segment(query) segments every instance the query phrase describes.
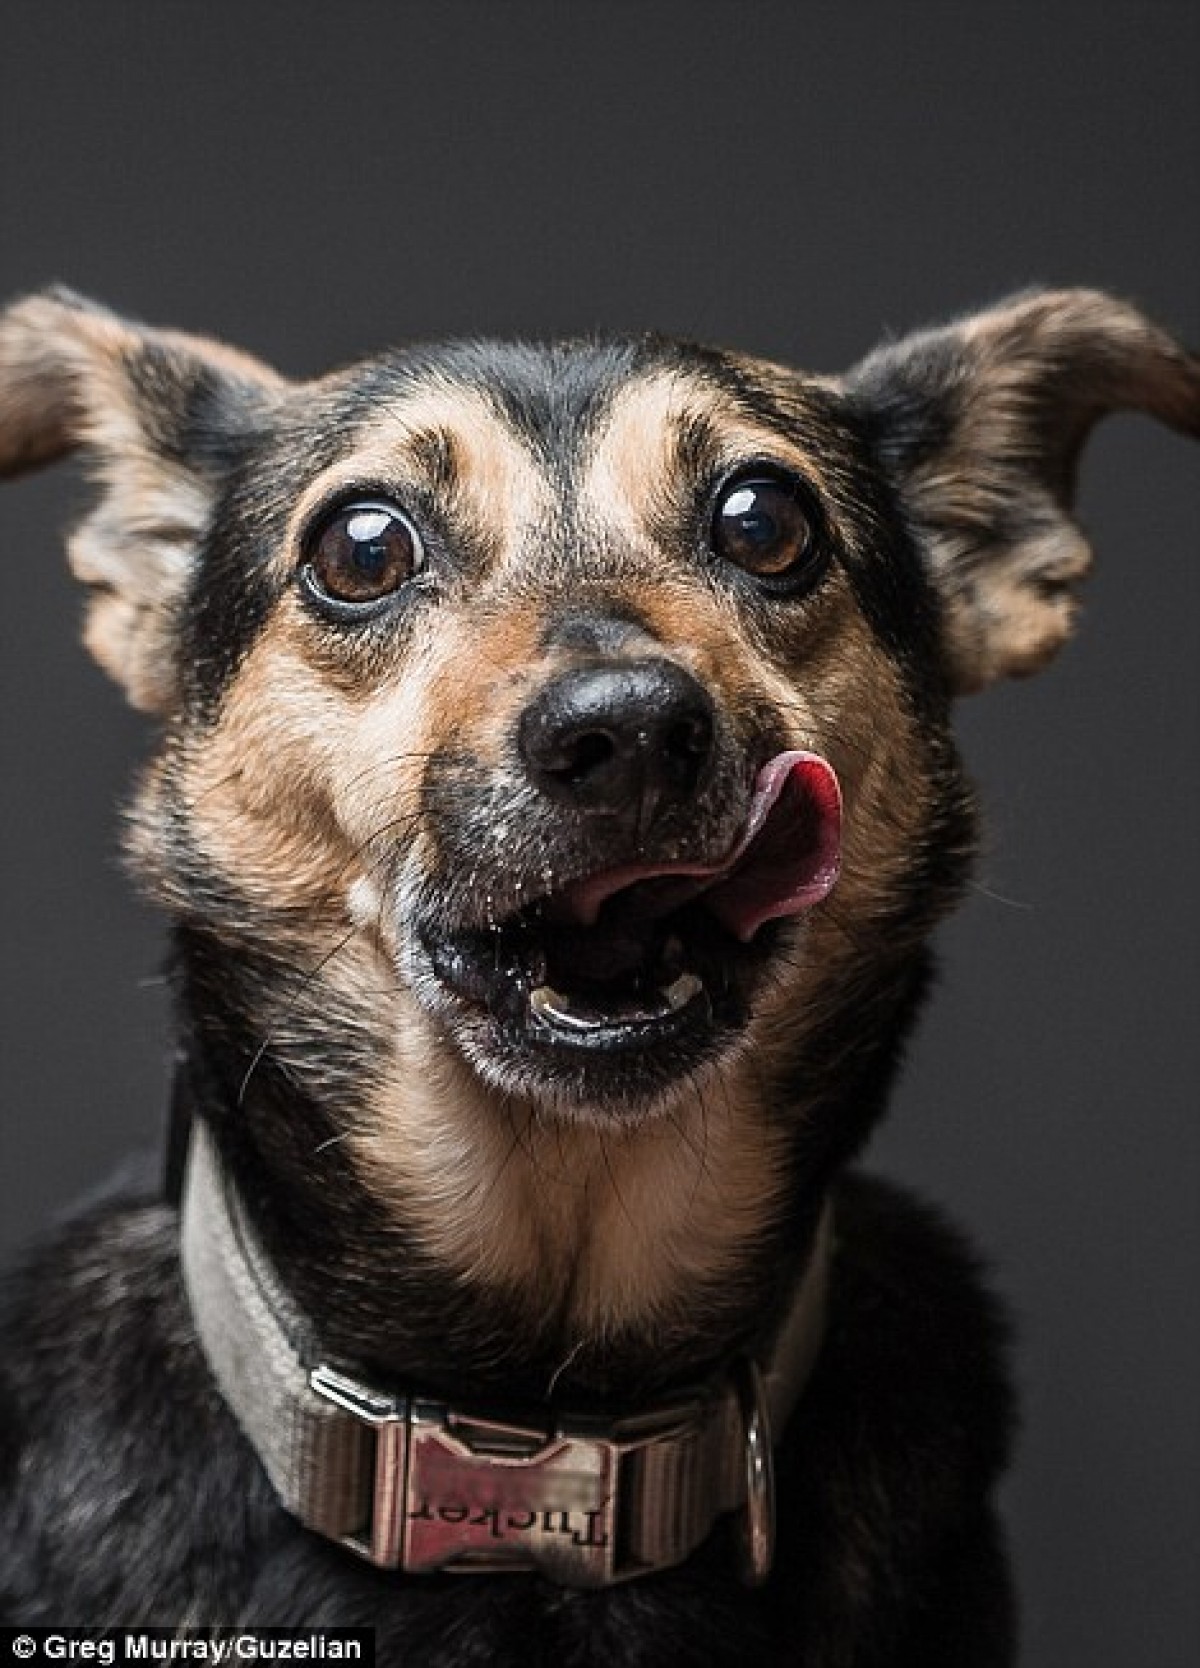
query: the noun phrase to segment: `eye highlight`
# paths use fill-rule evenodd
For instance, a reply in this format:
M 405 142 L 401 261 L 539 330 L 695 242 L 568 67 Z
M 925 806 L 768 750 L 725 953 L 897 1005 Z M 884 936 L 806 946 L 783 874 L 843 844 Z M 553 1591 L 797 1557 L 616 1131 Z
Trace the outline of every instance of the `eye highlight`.
M 341 505 L 316 522 L 305 541 L 306 563 L 301 573 L 309 586 L 319 597 L 351 607 L 366 607 L 393 594 L 423 566 L 425 553 L 419 536 L 411 522 L 396 506 L 380 500 L 364 500 Z
M 817 517 L 807 491 L 791 477 L 762 469 L 740 474 L 724 486 L 716 502 L 711 529 L 712 546 L 717 555 L 773 588 L 791 590 L 818 576 L 823 564 Z

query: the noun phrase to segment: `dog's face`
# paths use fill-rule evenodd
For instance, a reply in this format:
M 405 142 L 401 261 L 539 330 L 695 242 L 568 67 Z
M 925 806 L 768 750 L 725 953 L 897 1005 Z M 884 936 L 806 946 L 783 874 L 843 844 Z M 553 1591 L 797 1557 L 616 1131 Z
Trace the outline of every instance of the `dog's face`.
M 190 929 L 247 954 L 248 1045 L 265 1037 L 276 1062 L 337 1100 L 365 1170 L 446 1197 L 481 1152 L 512 1154 L 503 1119 L 603 1133 L 664 1124 L 685 1143 L 716 1141 L 703 1166 L 737 1235 L 768 1211 L 798 1127 L 891 1043 L 914 953 L 963 880 L 971 817 L 946 723 L 952 695 L 1043 664 L 1067 636 L 1089 551 L 1068 514 L 1074 459 L 1089 425 L 1107 409 L 1133 404 L 1196 427 L 1196 365 L 1131 310 L 1085 291 L 1035 296 L 883 350 L 839 381 L 659 339 L 524 348 L 474 344 L 390 354 L 315 384 L 291 385 L 244 356 L 192 338 L 139 330 L 67 296 L 23 302 L 0 325 L 0 467 L 23 468 L 85 442 L 100 465 L 106 495 L 73 541 L 74 567 L 92 589 L 89 643 L 138 704 L 163 716 L 166 741 L 139 798 L 137 849 L 143 869 Z M 661 1169 L 641 1163 L 648 1212 Z
M 296 922 L 333 904 L 380 952 L 410 1049 L 447 1038 L 484 1084 L 576 1119 L 642 1118 L 731 1054 L 754 1026 L 802 1015 L 812 999 L 811 964 L 845 960 L 855 920 L 888 907 L 937 810 L 935 731 L 906 688 L 905 673 L 859 593 L 887 589 L 873 569 L 894 566 L 897 609 L 916 637 L 929 626 L 913 561 L 889 544 L 876 486 L 836 399 L 815 385 L 776 389 L 734 364 L 665 343 L 548 350 L 455 350 L 377 363 L 335 385 L 317 413 L 298 410 L 227 502 L 228 530 L 211 549 L 188 664 L 222 643 L 221 668 L 184 692 L 187 732 L 167 771 L 203 865 L 268 911 L 286 904 Z M 840 865 L 842 899 L 818 952 L 806 946 L 811 910 L 832 888 Z M 897 770 L 908 784 L 899 800 L 886 787 Z

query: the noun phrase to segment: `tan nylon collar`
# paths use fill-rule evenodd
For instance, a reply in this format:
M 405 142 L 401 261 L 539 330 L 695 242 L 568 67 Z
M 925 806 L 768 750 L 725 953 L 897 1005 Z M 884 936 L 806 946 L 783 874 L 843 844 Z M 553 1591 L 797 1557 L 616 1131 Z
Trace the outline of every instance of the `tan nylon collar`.
M 312 1327 L 287 1294 L 261 1250 L 205 1125 L 194 1124 L 182 1205 L 182 1266 L 197 1332 L 217 1384 L 268 1474 L 282 1505 L 310 1529 L 336 1540 L 380 1566 L 412 1572 L 535 1570 L 567 1586 L 601 1586 L 680 1563 L 697 1548 L 724 1512 L 743 1513 L 743 1575 L 758 1583 L 769 1573 L 773 1545 L 772 1432 L 782 1430 L 808 1379 L 822 1338 L 833 1240 L 831 1207 L 826 1203 L 805 1275 L 763 1364 L 744 1360 L 718 1379 L 625 1419 L 603 1420 L 547 1409 L 526 1424 L 470 1413 L 425 1398 L 379 1392 L 322 1358 Z

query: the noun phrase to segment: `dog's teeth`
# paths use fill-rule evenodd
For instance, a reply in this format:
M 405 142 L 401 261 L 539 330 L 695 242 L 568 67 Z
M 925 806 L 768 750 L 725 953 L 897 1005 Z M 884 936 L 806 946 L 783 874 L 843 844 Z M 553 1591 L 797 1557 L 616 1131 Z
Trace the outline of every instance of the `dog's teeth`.
M 684 972 L 662 993 L 671 1011 L 676 1012 L 680 1010 L 700 993 L 703 987 L 700 979 L 694 973 Z
M 540 985 L 532 991 L 529 999 L 531 1012 L 559 1024 L 582 1030 L 594 1026 L 596 1021 L 587 1019 L 571 1011 L 570 999 L 547 985 Z
M 613 1005 L 611 1012 L 583 1009 L 573 1003 L 571 997 L 544 983 L 530 991 L 529 1002 L 531 1013 L 550 1023 L 578 1031 L 597 1030 L 618 1023 L 646 1023 L 682 1009 L 704 990 L 701 980 L 694 973 L 683 973 L 669 986 L 659 991 L 655 1001 L 636 1002 L 627 999 Z

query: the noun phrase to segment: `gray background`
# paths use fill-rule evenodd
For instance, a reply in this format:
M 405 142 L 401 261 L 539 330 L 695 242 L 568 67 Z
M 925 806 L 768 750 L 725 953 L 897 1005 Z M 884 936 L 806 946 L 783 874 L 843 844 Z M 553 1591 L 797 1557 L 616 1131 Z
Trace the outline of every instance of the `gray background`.
M 0 8 L 0 294 L 61 278 L 137 315 L 228 336 L 298 374 L 409 336 L 659 326 L 831 370 L 851 362 L 887 327 L 915 325 L 1034 281 L 1098 283 L 1133 297 L 1187 338 L 1200 339 L 1200 9 L 1193 5 L 771 4 L 342 4 L 7 0 Z M 1101 553 L 1082 639 L 1038 682 L 994 691 L 962 709 L 964 741 L 987 798 L 991 834 L 977 893 L 944 938 L 945 973 L 874 1161 L 944 1202 L 982 1245 L 1019 1319 L 1026 1428 L 1007 1501 L 1025 1597 L 1027 1663 L 1049 1668 L 1192 1668 L 1200 1660 L 1198 1430 L 1196 1015 L 1197 693 L 1194 665 L 1200 472 L 1188 444 L 1140 419 L 1117 418 L 1095 437 L 1082 481 L 1082 512 Z M 0 494 L 4 789 L 0 1233 L 6 1246 L 26 1237 L 160 1124 L 166 1051 L 158 931 L 117 872 L 115 804 L 150 737 L 76 645 L 78 609 L 59 542 L 81 487 L 62 469 Z

